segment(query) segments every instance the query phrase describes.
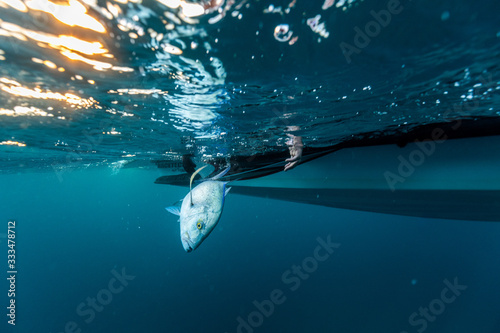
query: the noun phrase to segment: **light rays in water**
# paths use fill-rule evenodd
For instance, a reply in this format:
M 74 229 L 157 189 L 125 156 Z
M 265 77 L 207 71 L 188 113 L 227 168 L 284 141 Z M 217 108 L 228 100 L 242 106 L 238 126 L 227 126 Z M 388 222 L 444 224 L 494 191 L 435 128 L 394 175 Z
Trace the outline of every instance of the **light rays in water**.
M 83 98 L 71 93 L 67 93 L 63 94 L 58 92 L 53 92 L 49 90 L 43 90 L 39 87 L 31 88 L 22 85 L 16 81 L 5 78 L 0 78 L 0 89 L 5 92 L 12 95 L 27 98 L 62 101 L 65 102 L 71 106 L 78 107 L 89 107 L 95 104 L 95 100 L 91 97 L 87 99 Z M 7 113 L 2 115 L 8 115 Z
M 26 2 L 26 6 L 31 9 L 41 11 L 49 14 L 61 22 L 71 27 L 76 26 L 102 33 L 106 32 L 105 28 L 101 23 L 91 16 L 87 14 L 87 10 L 85 6 L 77 0 L 70 0 L 65 4 L 59 4 L 44 0 L 32 0 Z

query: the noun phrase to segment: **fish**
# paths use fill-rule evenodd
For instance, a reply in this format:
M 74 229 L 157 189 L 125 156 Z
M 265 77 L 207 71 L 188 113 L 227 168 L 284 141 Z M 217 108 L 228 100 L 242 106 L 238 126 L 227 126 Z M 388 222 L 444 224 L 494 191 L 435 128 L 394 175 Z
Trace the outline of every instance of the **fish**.
M 220 220 L 224 204 L 225 198 L 231 188 L 226 186 L 228 182 L 217 180 L 222 177 L 229 171 L 230 167 L 228 167 L 220 173 L 213 177 L 203 181 L 193 189 L 192 183 L 195 176 L 203 169 L 208 166 L 204 166 L 193 173 L 190 180 L 190 191 L 182 200 L 182 207 L 174 206 L 166 207 L 166 211 L 179 216 L 180 228 L 180 236 L 183 247 L 186 252 L 190 252 L 198 248 L 203 241 L 208 237 Z

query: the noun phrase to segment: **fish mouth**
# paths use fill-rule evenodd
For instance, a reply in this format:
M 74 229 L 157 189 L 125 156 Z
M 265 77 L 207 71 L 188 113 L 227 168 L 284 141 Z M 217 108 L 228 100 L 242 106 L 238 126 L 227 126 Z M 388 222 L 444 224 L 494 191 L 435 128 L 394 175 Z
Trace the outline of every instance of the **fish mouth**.
M 184 250 L 189 253 L 195 249 L 195 247 L 192 241 L 187 237 L 182 237 L 181 240 Z

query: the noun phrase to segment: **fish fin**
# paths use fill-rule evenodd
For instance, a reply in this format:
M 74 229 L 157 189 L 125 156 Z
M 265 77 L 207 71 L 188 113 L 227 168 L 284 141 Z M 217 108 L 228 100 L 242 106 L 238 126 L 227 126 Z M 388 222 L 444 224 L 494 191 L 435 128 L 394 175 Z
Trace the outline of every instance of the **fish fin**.
M 206 165 L 202 167 L 197 170 L 191 175 L 190 182 L 190 191 L 191 205 L 193 205 L 192 194 L 192 183 L 195 176 L 202 170 L 208 166 L 209 165 Z
M 175 206 L 170 206 L 165 208 L 168 212 L 172 213 L 172 214 L 180 216 L 180 208 Z
M 230 169 L 232 167 L 230 166 L 229 166 L 221 172 L 215 176 L 209 179 L 213 180 L 216 180 L 226 175 Z
M 225 190 L 224 196 L 226 196 L 230 190 L 231 188 L 232 187 L 227 187 Z

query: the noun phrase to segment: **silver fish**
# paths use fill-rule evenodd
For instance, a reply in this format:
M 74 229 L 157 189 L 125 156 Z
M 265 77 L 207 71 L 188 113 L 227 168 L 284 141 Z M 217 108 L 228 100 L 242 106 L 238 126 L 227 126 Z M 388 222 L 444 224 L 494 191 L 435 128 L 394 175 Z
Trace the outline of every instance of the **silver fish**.
M 231 188 L 226 188 L 226 182 L 216 180 L 222 177 L 229 171 L 230 167 L 227 168 L 219 174 L 212 178 L 205 180 L 193 189 L 191 189 L 193 180 L 196 174 L 200 172 L 206 166 L 199 169 L 191 175 L 190 186 L 190 192 L 183 198 L 181 208 L 175 206 L 167 207 L 165 209 L 171 213 L 179 216 L 181 241 L 186 252 L 190 252 L 196 249 L 208 236 L 215 227 L 220 219 L 223 207 L 225 197 Z

